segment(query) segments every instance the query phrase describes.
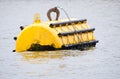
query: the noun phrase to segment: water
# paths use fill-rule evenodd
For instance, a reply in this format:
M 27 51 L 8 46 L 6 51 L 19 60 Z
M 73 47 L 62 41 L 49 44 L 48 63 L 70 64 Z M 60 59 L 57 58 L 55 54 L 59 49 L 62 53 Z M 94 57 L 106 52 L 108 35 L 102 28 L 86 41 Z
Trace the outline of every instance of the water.
M 0 54 L 0 79 L 54 79 L 90 79 L 119 79 L 120 77 L 120 51 L 119 53 L 120 47 L 120 32 L 119 34 L 120 26 L 120 0 L 60 0 L 62 1 L 56 0 L 24 0 L 0 0 Z M 74 17 L 79 18 L 81 19 L 86 18 L 88 23 L 91 27 L 96 28 L 95 33 L 96 38 L 100 41 L 97 45 L 95 49 L 91 50 L 84 51 L 72 50 L 52 51 L 36 52 L 28 52 L 20 53 L 12 52 L 12 51 L 15 47 L 15 42 L 12 37 L 16 36 L 20 32 L 19 27 L 21 25 L 27 25 L 32 23 L 33 21 L 33 16 L 36 12 L 41 14 L 41 20 L 43 21 L 47 21 L 46 13 L 48 9 L 53 7 L 55 6 L 60 6 L 64 8 L 66 10 L 70 17 Z M 60 18 L 66 17 L 64 13 L 62 12 L 61 11 L 61 16 Z

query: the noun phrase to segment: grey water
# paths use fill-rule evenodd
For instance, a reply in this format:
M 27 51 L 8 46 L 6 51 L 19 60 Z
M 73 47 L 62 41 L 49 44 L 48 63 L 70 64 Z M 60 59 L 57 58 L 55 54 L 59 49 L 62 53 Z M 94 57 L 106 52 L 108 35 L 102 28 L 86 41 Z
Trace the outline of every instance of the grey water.
M 120 79 L 120 0 L 0 0 L 0 79 L 57 79 L 109 79 Z M 96 38 L 100 41 L 99 42 L 94 49 L 82 51 L 76 50 L 71 50 L 51 51 L 47 51 L 39 52 L 41 51 L 33 52 L 26 52 L 20 53 L 11 51 L 15 49 L 15 42 L 13 39 L 13 37 L 17 36 L 20 31 L 19 26 L 29 25 L 29 24 L 33 23 L 33 17 L 35 13 L 40 13 L 41 17 L 41 21 L 48 21 L 46 14 L 48 10 L 49 9 L 56 6 L 59 6 L 65 9 L 66 12 L 68 13 L 69 17 L 81 19 L 87 19 L 87 23 L 89 24 L 91 28 L 95 28 L 96 29 L 94 33 Z M 67 18 L 64 12 L 60 10 L 60 18 Z

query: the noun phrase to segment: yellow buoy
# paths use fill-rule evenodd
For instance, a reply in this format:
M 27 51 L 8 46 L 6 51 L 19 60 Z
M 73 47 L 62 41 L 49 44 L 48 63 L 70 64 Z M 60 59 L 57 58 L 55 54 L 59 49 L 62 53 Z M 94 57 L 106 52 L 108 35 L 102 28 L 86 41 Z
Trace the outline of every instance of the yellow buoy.
M 69 18 L 71 19 L 65 19 L 50 21 L 46 22 L 42 22 L 40 19 L 40 15 L 38 13 L 34 15 L 34 22 L 32 24 L 25 27 L 21 27 L 22 31 L 19 34 L 16 39 L 16 49 L 14 49 L 18 52 L 27 51 L 27 50 L 31 51 L 40 50 L 47 50 L 64 49 L 72 49 L 76 48 L 79 49 L 83 49 L 87 47 L 94 47 L 98 41 L 96 40 L 94 35 L 93 32 L 95 30 L 94 28 L 90 28 L 87 24 L 87 20 L 85 19 L 81 20 L 75 19 Z

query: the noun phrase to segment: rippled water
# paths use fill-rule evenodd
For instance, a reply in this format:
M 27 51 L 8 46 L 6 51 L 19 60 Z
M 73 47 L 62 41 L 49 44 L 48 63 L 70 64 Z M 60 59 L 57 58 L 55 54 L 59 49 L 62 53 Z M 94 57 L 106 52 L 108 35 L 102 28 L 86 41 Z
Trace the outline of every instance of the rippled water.
M 120 51 L 119 53 L 120 47 L 120 0 L 60 0 L 28 0 L 0 0 L 0 79 L 54 79 L 106 79 L 119 79 L 120 77 Z M 15 47 L 15 42 L 12 37 L 16 36 L 20 32 L 19 27 L 21 25 L 27 25 L 32 23 L 33 21 L 33 15 L 36 13 L 40 13 L 42 21 L 46 21 L 47 20 L 46 13 L 48 9 L 53 7 L 55 6 L 60 6 L 64 8 L 66 10 L 70 17 L 74 17 L 82 19 L 85 18 L 88 20 L 88 23 L 91 27 L 96 28 L 95 33 L 96 38 L 100 41 L 97 45 L 95 49 L 85 51 L 73 50 L 52 51 L 36 52 L 28 52 L 20 53 L 12 52 L 12 51 Z M 62 12 L 61 11 L 61 16 L 60 18 L 66 17 L 64 13 Z

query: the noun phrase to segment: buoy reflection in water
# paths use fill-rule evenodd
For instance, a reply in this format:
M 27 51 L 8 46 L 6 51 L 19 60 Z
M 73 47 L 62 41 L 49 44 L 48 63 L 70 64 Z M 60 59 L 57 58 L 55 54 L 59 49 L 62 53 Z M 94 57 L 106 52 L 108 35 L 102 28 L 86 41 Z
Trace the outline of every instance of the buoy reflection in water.
M 57 51 L 29 51 L 20 53 L 20 55 L 22 55 L 24 59 L 28 61 L 29 60 L 33 60 L 37 59 L 41 60 L 50 59 L 63 59 L 65 57 L 69 56 L 73 56 L 84 55 L 85 53 L 78 50 L 74 50 L 77 52 L 73 52 L 72 50 L 60 50 L 62 51 L 59 50 Z M 79 51 L 79 52 L 78 53 L 78 51 Z

